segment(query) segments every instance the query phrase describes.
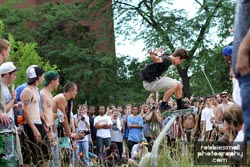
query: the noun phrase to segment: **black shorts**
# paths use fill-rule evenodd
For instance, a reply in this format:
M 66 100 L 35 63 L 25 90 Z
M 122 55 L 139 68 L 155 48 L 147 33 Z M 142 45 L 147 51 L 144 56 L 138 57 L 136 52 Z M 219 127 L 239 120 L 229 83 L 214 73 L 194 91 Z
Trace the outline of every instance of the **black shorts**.
M 43 126 L 43 124 L 34 124 L 40 133 L 42 138 L 42 142 L 36 142 L 35 138 L 34 137 L 32 129 L 30 128 L 28 124 L 24 124 L 24 133 L 23 150 L 22 148 L 24 165 L 25 164 L 31 164 L 32 161 L 35 166 L 41 163 L 45 160 L 49 160 L 50 156 L 50 150 L 51 152 L 48 136 L 47 138 L 47 134 Z

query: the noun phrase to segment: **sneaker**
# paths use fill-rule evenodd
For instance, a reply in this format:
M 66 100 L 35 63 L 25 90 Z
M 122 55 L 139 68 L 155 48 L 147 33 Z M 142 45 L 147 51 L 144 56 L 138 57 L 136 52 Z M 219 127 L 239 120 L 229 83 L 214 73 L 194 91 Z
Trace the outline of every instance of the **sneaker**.
M 166 110 L 171 110 L 173 108 L 170 106 L 166 103 L 167 104 L 161 104 L 159 108 L 160 111 L 162 112 Z
M 177 106 L 177 110 L 187 109 L 189 107 L 186 107 L 183 105 L 179 106 Z

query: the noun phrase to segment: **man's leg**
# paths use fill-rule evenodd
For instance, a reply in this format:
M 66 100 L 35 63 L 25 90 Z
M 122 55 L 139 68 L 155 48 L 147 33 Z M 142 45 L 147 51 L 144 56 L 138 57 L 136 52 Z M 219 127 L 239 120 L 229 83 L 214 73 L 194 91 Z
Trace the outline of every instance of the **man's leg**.
M 170 88 L 165 91 L 164 93 L 163 100 L 159 108 L 160 111 L 170 110 L 171 108 L 172 107 L 168 105 L 168 101 L 169 99 L 176 91 L 177 84 L 174 85 Z
M 177 104 L 177 110 L 182 109 L 183 109 L 182 102 L 182 86 L 181 82 L 177 81 L 175 82 L 177 83 L 172 84 L 172 87 L 171 88 L 166 90 L 164 94 L 163 100 L 163 104 L 160 107 L 161 112 L 163 110 L 168 110 L 166 109 L 170 107 L 167 106 L 167 103 L 170 97 L 175 93 L 176 100 Z M 164 106 L 165 104 L 165 108 Z
M 184 106 L 183 108 L 182 101 L 182 87 L 183 87 L 181 82 L 177 81 L 177 86 L 175 94 L 176 98 L 177 106 L 177 110 L 182 109 L 186 108 Z
M 99 162 L 101 163 L 102 162 L 102 158 L 103 146 L 103 138 L 99 137 L 97 137 L 98 145 L 98 152 Z
M 250 74 L 248 74 L 246 75 L 239 78 L 239 79 L 241 91 L 242 105 L 243 114 L 244 118 L 244 123 L 245 135 L 245 139 L 248 145 L 249 143 L 250 145 L 250 122 L 249 124 L 250 118 L 250 110 L 249 106 L 250 102 Z
M 84 162 L 88 167 L 89 165 L 88 151 L 89 149 L 89 142 L 87 141 L 83 141 L 83 151 L 84 153 L 83 158 Z
M 168 89 L 164 92 L 163 100 L 164 102 L 168 102 L 169 98 L 176 92 L 177 92 L 177 84 L 173 84 L 175 85 L 172 85 L 172 87 Z

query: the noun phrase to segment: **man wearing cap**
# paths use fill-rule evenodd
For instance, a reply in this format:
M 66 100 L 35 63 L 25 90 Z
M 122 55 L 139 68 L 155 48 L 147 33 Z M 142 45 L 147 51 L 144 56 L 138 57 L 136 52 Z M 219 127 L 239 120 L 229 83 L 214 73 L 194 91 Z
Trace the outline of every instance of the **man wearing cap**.
M 27 82 L 28 86 L 22 91 L 21 96 L 21 100 L 23 104 L 23 109 L 25 121 L 24 126 L 24 130 L 26 134 L 25 136 L 24 145 L 24 151 L 23 155 L 24 163 L 27 166 L 32 163 L 36 166 L 40 165 L 44 166 L 48 166 L 49 155 L 49 151 L 48 140 L 47 135 L 42 123 L 41 117 L 42 113 L 41 114 L 39 106 L 40 96 L 38 90 L 38 86 L 42 84 L 44 79 L 44 71 L 42 68 L 38 67 L 33 67 L 28 70 L 28 80 Z
M 22 84 L 18 86 L 17 85 L 16 92 L 16 100 L 17 102 L 22 100 L 20 98 L 22 92 L 24 88 L 28 86 L 27 82 L 26 82 Z M 39 67 L 36 65 L 33 65 L 29 66 L 26 70 L 26 76 L 28 76 L 28 73 L 30 69 L 34 67 Z
M 7 125 L 10 123 L 10 119 L 9 118 L 5 112 L 5 102 L 4 98 L 3 89 L 1 85 L 0 86 L 0 124 Z M 2 63 L 7 61 L 7 59 L 9 56 L 10 49 L 10 45 L 9 41 L 8 41 L 4 39 L 0 39 L 0 64 L 2 64 Z M 0 75 L 0 83 L 2 79 L 2 78 Z
M 219 105 L 218 109 L 216 113 L 216 116 L 219 121 L 222 121 L 222 118 L 223 114 L 229 106 L 233 105 L 234 103 L 229 101 L 228 98 L 228 92 L 224 91 L 220 93 L 220 98 L 222 99 L 222 103 L 220 104 Z
M 6 110 L 6 111 L 9 117 L 14 121 L 14 115 L 13 106 L 15 105 L 16 99 L 16 94 L 15 90 L 9 90 L 9 87 L 13 82 L 16 78 L 16 71 L 19 71 L 20 69 L 15 67 L 13 63 L 14 62 L 5 62 L 7 63 L 3 63 L 0 67 L 0 73 L 2 77 L 2 85 L 5 98 Z
M 43 110 L 45 120 L 47 121 L 52 130 L 48 134 L 50 141 L 52 146 L 54 142 L 58 143 L 57 140 L 57 135 L 55 126 L 55 119 L 57 116 L 57 114 L 54 114 L 53 111 L 53 97 L 51 93 L 53 91 L 57 90 L 57 88 L 59 84 L 59 77 L 58 73 L 53 71 L 50 71 L 46 73 L 44 77 L 45 79 L 44 85 L 45 87 L 41 90 L 42 102 L 42 112 Z M 58 152 L 58 146 L 57 144 L 52 147 L 52 151 L 54 152 L 54 165 L 52 166 L 58 166 L 59 153 Z M 54 131 L 54 135 L 53 133 Z
M 231 78 L 232 76 L 233 92 L 232 94 L 234 102 L 238 104 L 240 107 L 242 102 L 241 103 L 240 89 L 238 79 L 235 77 L 232 66 L 231 63 L 232 65 L 232 58 L 233 48 L 230 44 L 229 46 L 224 47 L 222 52 L 223 56 L 227 63 L 230 67 L 230 71 L 229 74 Z

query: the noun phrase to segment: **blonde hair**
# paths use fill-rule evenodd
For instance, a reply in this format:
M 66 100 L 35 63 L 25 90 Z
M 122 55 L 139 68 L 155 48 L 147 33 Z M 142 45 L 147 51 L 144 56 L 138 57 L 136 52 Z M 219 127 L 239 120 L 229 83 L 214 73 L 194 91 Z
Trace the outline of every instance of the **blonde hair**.
M 0 51 L 5 50 L 3 49 L 8 49 L 10 46 L 10 42 L 8 40 L 4 39 L 0 39 Z

